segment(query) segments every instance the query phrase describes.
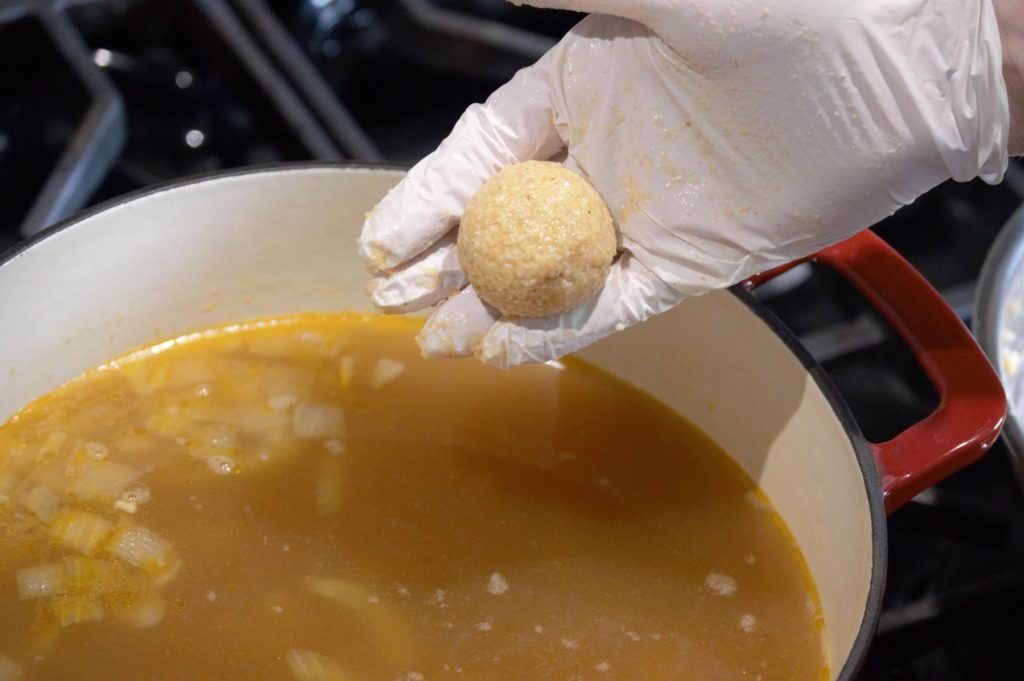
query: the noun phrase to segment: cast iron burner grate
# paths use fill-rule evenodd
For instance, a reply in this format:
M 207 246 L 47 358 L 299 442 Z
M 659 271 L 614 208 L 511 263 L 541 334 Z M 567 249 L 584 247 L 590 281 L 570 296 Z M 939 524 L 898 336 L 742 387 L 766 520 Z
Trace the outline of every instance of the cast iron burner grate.
M 28 69 L 5 69 L 0 77 L 0 174 L 5 210 L 0 218 L 0 249 L 36 232 L 84 206 L 141 187 L 195 173 L 249 164 L 311 159 L 416 160 L 441 141 L 459 113 L 540 56 L 575 20 L 574 14 L 518 8 L 501 1 L 355 0 L 316 0 L 268 3 L 264 0 L 9 0 L 0 3 L 0 55 L 6 64 L 28 64 Z
M 867 678 L 883 680 L 911 679 L 960 680 L 1024 678 L 1024 664 L 1019 647 L 1024 640 L 1024 507 L 1004 448 L 998 445 L 984 460 L 930 492 L 896 514 L 890 521 L 893 558 L 902 568 L 891 572 L 888 596 L 870 660 Z
M 0 162 L 0 204 L 4 207 L 2 220 L 19 220 L 25 234 L 33 233 L 83 206 L 116 158 L 124 144 L 125 126 L 122 101 L 105 75 L 90 65 L 87 47 L 65 16 L 45 2 L 23 2 L 0 4 L 0 62 L 7 67 L 0 70 Z M 0 227 L 8 227 L 6 241 L 0 241 L 0 248 L 13 243 L 11 226 L 0 223 Z

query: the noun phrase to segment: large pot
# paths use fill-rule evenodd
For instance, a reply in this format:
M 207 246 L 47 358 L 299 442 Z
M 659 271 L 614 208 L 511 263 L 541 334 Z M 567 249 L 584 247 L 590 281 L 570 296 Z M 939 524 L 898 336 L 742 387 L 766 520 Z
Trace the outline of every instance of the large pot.
M 588 348 L 579 355 L 655 396 L 696 424 L 728 451 L 771 498 L 800 545 L 821 595 L 834 680 L 855 677 L 878 619 L 886 566 L 885 514 L 943 476 L 979 456 L 997 436 L 1006 409 L 1000 383 L 966 329 L 925 281 L 875 236 L 865 233 L 816 257 L 844 273 L 904 336 L 942 396 L 938 411 L 888 443 L 866 442 L 845 404 L 812 359 L 748 291 L 770 275 L 687 302 L 676 309 Z M 0 261 L 0 366 L 0 419 L 79 373 L 133 347 L 198 327 L 242 318 L 317 310 L 369 310 L 363 287 L 368 276 L 355 254 L 354 241 L 366 212 L 401 177 L 401 171 L 378 168 L 308 165 L 232 172 L 148 190 L 88 212 L 54 228 Z
M 1019 481 L 1024 485 L 1024 263 L 1024 206 L 1015 212 L 1004 226 L 990 248 L 981 272 L 975 294 L 973 328 L 980 344 L 991 360 L 1006 389 L 1009 403 L 1009 409 L 1003 440 L 1012 454 Z

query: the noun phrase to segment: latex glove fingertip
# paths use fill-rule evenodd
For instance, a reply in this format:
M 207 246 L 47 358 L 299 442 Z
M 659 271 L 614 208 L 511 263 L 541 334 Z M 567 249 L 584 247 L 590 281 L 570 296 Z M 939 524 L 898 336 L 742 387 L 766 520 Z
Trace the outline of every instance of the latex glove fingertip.
M 524 325 L 538 320 L 504 320 L 495 324 L 480 341 L 476 354 L 486 363 L 500 369 L 508 369 L 518 365 L 530 363 L 542 363 L 557 359 L 578 350 L 597 339 L 572 328 L 563 328 L 561 323 L 556 321 L 551 323 L 550 327 L 532 327 Z
M 444 358 L 467 357 L 474 355 L 478 351 L 481 340 L 491 328 L 501 317 L 501 313 L 480 299 L 470 286 L 440 306 L 430 317 L 416 339 L 423 356 L 429 358 Z
M 394 273 L 378 276 L 367 286 L 366 292 L 377 309 L 385 313 L 408 313 L 429 307 L 443 300 L 467 285 L 468 281 L 458 262 L 455 232 L 443 238 L 431 249 Z

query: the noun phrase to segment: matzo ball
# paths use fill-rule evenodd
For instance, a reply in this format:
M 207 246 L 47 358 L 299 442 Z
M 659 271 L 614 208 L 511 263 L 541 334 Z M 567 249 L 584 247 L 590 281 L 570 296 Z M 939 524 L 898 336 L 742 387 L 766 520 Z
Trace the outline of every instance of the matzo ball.
M 530 161 L 504 168 L 486 182 L 470 201 L 461 220 L 457 243 L 459 263 L 479 296 L 508 317 L 539 317 L 566 311 L 575 307 L 598 291 L 607 276 L 616 252 L 616 237 L 610 213 L 599 193 L 582 177 L 556 163 Z

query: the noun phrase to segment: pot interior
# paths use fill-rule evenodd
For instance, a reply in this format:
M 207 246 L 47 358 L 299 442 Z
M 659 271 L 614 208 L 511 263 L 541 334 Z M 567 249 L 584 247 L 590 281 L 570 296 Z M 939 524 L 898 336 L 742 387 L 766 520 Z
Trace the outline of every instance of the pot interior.
M 988 253 L 978 281 L 972 326 L 979 343 L 987 354 L 1006 391 L 1008 412 L 1002 437 L 1016 458 L 1015 470 L 1020 482 L 1024 485 L 1024 372 L 1020 369 L 1024 356 L 1024 207 L 1017 209 L 1004 226 Z
M 0 366 L 6 389 L 0 393 L 0 419 L 78 374 L 126 350 L 196 328 L 239 319 L 308 311 L 371 310 L 362 291 L 368 277 L 353 247 L 365 214 L 402 175 L 398 171 L 322 166 L 299 166 L 226 175 L 156 191 L 89 215 L 27 248 L 0 266 L 0 328 L 4 329 Z M 872 568 L 876 559 L 872 534 L 872 506 L 853 444 L 833 406 L 800 360 L 765 322 L 734 294 L 722 291 L 688 301 L 675 310 L 586 349 L 581 356 L 658 398 L 698 426 L 732 455 L 773 501 L 802 550 L 819 591 L 826 621 L 832 677 L 838 679 L 860 633 L 872 587 Z

